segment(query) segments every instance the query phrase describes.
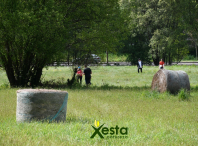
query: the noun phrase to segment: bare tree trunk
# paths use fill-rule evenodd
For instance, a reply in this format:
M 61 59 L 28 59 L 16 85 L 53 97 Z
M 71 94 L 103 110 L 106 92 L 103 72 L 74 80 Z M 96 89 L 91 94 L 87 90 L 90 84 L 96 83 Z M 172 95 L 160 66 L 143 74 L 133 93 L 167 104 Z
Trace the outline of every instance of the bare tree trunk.
M 16 81 L 14 70 L 12 64 L 13 66 L 13 64 L 10 54 L 10 49 L 9 44 L 10 43 L 6 42 L 6 46 L 5 46 L 7 50 L 6 54 L 3 55 L 2 53 L 1 56 L 0 55 L 2 62 L 2 63 L 6 72 L 6 74 L 7 76 L 11 87 L 16 87 L 17 85 L 17 79 Z
M 14 59 L 10 54 L 10 49 L 8 44 L 7 47 L 7 52 L 3 54 L 0 51 L 0 58 L 2 62 L 2 64 L 5 70 L 11 87 L 25 87 L 27 86 L 29 81 L 30 81 L 32 87 L 38 86 L 40 82 L 40 79 L 42 74 L 42 70 L 46 63 L 46 62 L 45 58 L 41 57 L 38 58 L 35 54 L 27 53 L 27 52 L 22 54 L 24 54 L 23 57 L 20 58 L 20 60 Z M 37 60 L 35 63 L 34 60 Z M 28 54 L 30 55 L 25 55 Z
M 158 50 L 157 50 L 154 52 L 156 57 L 154 58 L 153 56 L 152 58 L 155 66 L 158 66 L 159 64 L 160 59 L 158 54 Z
M 196 55 L 196 61 L 197 59 L 197 46 L 195 42 Z
M 69 53 L 68 51 L 67 63 L 68 61 L 68 67 L 69 65 Z
M 108 63 L 108 51 L 106 51 L 107 57 L 107 65 Z
M 31 77 L 31 85 L 32 87 L 40 85 L 39 84 L 42 73 L 42 71 L 43 67 L 38 67 L 37 69 L 36 67 L 34 73 Z
M 169 52 L 168 56 L 169 54 L 169 65 L 173 64 L 172 63 L 171 57 L 171 53 Z
M 16 87 L 17 85 L 17 80 L 15 79 L 14 72 L 12 65 L 10 62 L 7 62 L 5 66 L 4 64 L 4 66 L 6 73 L 7 76 L 11 87 Z

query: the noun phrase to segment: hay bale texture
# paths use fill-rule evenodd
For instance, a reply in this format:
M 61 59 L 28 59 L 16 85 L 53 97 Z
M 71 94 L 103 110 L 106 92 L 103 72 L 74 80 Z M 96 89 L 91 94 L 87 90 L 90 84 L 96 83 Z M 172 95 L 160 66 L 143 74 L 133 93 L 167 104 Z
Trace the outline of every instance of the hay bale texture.
M 152 90 L 156 90 L 162 93 L 163 92 L 167 91 L 174 94 L 178 93 L 180 89 L 184 88 L 185 89 L 188 91 L 190 91 L 190 85 L 189 78 L 186 72 L 182 71 L 174 71 L 170 70 L 160 69 L 154 76 L 152 81 L 152 85 L 151 85 Z
M 24 89 L 22 90 L 18 90 L 17 93 L 17 102 L 16 117 L 16 121 L 19 122 L 25 122 L 33 120 L 39 120 L 44 121 L 42 120 L 54 121 L 58 122 L 61 121 L 65 121 L 66 119 L 67 101 L 68 97 L 68 93 L 65 91 L 56 90 L 38 89 Z

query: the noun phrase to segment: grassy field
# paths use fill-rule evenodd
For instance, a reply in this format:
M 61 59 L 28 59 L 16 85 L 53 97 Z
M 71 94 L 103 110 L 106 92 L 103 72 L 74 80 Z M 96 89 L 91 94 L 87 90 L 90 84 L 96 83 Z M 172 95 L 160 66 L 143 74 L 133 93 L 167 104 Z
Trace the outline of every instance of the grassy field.
M 159 69 L 158 67 L 154 66 L 144 66 L 143 71 L 143 73 L 137 73 L 137 67 L 135 66 L 102 66 L 96 67 L 98 66 L 92 66 L 91 68 L 93 73 L 91 83 L 92 81 L 93 86 L 100 86 L 108 84 L 109 85 L 119 87 L 119 86 L 126 87 L 141 87 L 145 86 L 150 87 L 151 85 L 152 79 L 154 75 Z M 55 80 L 56 81 L 66 81 L 67 78 L 71 78 L 72 76 L 72 69 L 69 67 L 62 67 L 54 68 L 56 67 L 51 67 L 47 69 L 49 70 L 44 69 L 43 74 L 43 81 Z M 170 70 L 182 70 L 186 72 L 188 74 L 190 79 L 190 83 L 192 87 L 198 85 L 198 79 L 196 75 L 197 73 L 198 75 L 198 66 L 193 65 L 191 66 L 185 66 L 187 65 L 179 66 L 175 65 L 173 66 L 166 66 L 165 69 Z M 83 79 L 83 84 L 85 84 L 84 77 Z
M 111 62 L 125 62 L 127 58 L 127 56 L 123 55 L 119 55 L 119 56 L 115 54 L 111 53 L 109 53 L 108 56 L 108 61 Z M 101 58 L 101 62 L 106 62 L 107 61 L 107 57 L 105 52 L 104 54 L 101 54 L 97 55 Z
M 194 59 L 195 60 L 183 60 L 180 62 L 198 62 L 198 60 Z
M 68 91 L 69 95 L 67 110 L 67 117 L 65 123 L 42 123 L 38 122 L 26 123 L 16 123 L 16 92 L 17 88 L 11 89 L 7 87 L 8 82 L 4 71 L 0 70 L 1 79 L 0 84 L 0 145 L 27 145 L 31 146 L 38 145 L 96 145 L 178 145 L 198 145 L 198 95 L 197 91 L 198 83 L 198 77 L 197 79 L 198 70 L 198 66 L 167 66 L 166 69 L 175 70 L 183 70 L 187 72 L 189 76 L 192 90 L 188 101 L 179 101 L 178 96 L 167 93 L 160 94 L 156 92 L 151 92 L 150 87 L 153 75 L 158 71 L 157 67 L 144 66 L 142 74 L 138 74 L 136 66 L 108 66 L 104 67 L 100 67 L 91 67 L 93 73 L 92 78 L 92 84 L 89 88 L 71 89 L 64 88 L 60 89 Z M 105 123 L 105 127 L 114 127 L 117 125 L 120 127 L 128 127 L 128 138 L 123 139 L 113 138 L 106 138 L 102 139 L 97 135 L 92 139 L 89 137 L 95 132 L 91 126 L 94 125 L 95 120 L 100 121 L 100 124 Z M 47 69 L 49 70 L 43 69 L 43 81 L 53 80 L 55 82 L 60 81 L 65 82 L 67 78 L 71 78 L 72 70 L 68 67 L 59 67 L 57 68 L 51 67 Z

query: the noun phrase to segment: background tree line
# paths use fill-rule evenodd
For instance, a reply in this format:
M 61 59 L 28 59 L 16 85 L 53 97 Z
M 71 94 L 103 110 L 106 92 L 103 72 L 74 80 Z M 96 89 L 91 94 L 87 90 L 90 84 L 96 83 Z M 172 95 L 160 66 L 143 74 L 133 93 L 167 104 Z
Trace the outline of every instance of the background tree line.
M 136 63 L 138 58 L 142 58 L 146 62 L 153 61 L 155 65 L 158 65 L 160 59 L 163 58 L 166 63 L 170 64 L 174 61 L 178 62 L 182 60 L 185 55 L 190 51 L 193 52 L 191 48 L 196 51 L 196 57 L 197 55 L 197 48 L 198 40 L 197 42 L 198 35 L 197 31 L 198 27 L 198 1 L 196 0 L 141 0 L 132 0 L 130 1 L 126 0 L 122 1 L 124 7 L 130 11 L 130 17 L 129 28 L 130 34 L 128 35 L 128 39 L 124 41 L 125 45 L 124 48 L 120 49 L 120 53 L 128 55 L 128 61 L 131 61 L 132 63 Z
M 1 63 L 6 72 L 11 87 L 32 85 L 30 86 L 38 86 L 39 84 L 42 73 L 42 69 L 49 63 L 55 60 L 60 59 L 63 57 L 72 55 L 76 56 L 79 54 L 97 53 L 107 49 L 112 50 L 121 45 L 120 40 L 124 39 L 124 33 L 125 27 L 123 27 L 125 23 L 124 10 L 121 11 L 118 0 L 97 0 L 99 1 L 91 0 L 47 0 L 49 1 L 41 0 L 7 0 L 5 1 L 0 1 L 0 57 Z
M 155 65 L 158 65 L 160 57 L 164 59 L 166 63 L 171 64 L 174 60 L 179 61 L 193 48 L 197 53 L 198 21 L 198 4 L 197 0 L 111 0 L 50 0 L 18 0 L 14 1 L 10 0 L 0 1 L 0 60 L 2 65 L 6 72 L 9 82 L 12 87 L 21 86 L 25 86 L 29 85 L 38 87 L 42 73 L 42 70 L 45 66 L 53 61 L 62 59 L 70 61 L 71 59 L 80 58 L 84 55 L 91 54 L 99 54 L 107 51 L 126 55 L 128 61 L 134 64 L 139 57 L 145 62 L 149 62 L 153 61 Z

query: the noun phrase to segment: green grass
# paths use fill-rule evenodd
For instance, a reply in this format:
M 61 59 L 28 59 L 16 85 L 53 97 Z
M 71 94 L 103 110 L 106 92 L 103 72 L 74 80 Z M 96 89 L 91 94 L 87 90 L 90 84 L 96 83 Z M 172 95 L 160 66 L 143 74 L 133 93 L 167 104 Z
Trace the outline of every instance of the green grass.
M 198 62 L 198 60 L 194 59 L 192 60 L 181 60 L 181 62 Z
M 193 55 L 186 55 L 181 62 L 197 62 L 198 60 L 195 59 L 197 58 Z
M 5 87 L 7 80 L 4 71 L 0 70 L 1 77 L 0 88 L 0 145 L 28 145 L 32 146 L 37 145 L 63 145 L 121 145 L 198 145 L 198 97 L 198 80 L 197 76 L 198 70 L 198 66 L 167 66 L 166 69 L 175 70 L 183 70 L 187 72 L 189 76 L 192 90 L 188 101 L 180 101 L 178 95 L 172 95 L 168 93 L 161 94 L 157 92 L 151 92 L 150 87 L 153 75 L 157 72 L 158 68 L 145 66 L 142 74 L 137 74 L 137 68 L 133 66 L 119 66 L 109 67 L 91 67 L 93 73 L 92 78 L 93 85 L 88 88 L 76 89 L 61 89 L 68 91 L 69 94 L 66 123 L 41 123 L 37 122 L 27 123 L 16 123 L 16 92 L 17 88 L 11 89 Z M 94 125 L 95 120 L 100 121 L 100 125 L 104 123 L 106 127 L 114 127 L 117 125 L 120 127 L 128 127 L 128 138 L 124 139 L 102 139 L 97 136 L 93 139 L 89 139 L 94 131 L 91 125 Z M 44 80 L 66 80 L 67 78 L 71 78 L 71 69 L 68 67 L 57 67 L 59 68 L 50 67 L 48 70 L 44 69 Z M 102 86 L 104 88 L 98 88 Z
M 117 56 L 119 55 L 111 54 L 111 52 L 108 56 L 109 62 L 125 62 L 127 58 L 127 56 L 123 55 Z
M 108 61 L 111 62 L 125 62 L 127 58 L 127 56 L 123 55 L 119 55 L 119 56 L 115 54 L 111 53 L 109 53 L 108 56 Z M 107 57 L 105 52 L 104 54 L 101 54 L 99 55 L 101 59 L 101 62 L 106 62 L 107 61 Z
M 125 86 L 132 87 L 136 87 L 134 86 L 140 87 L 145 86 L 150 87 L 151 85 L 152 79 L 154 75 L 159 69 L 158 67 L 154 66 L 144 66 L 142 75 L 141 73 L 137 74 L 137 67 L 135 66 L 102 66 L 96 67 L 98 66 L 92 66 L 91 68 L 93 73 L 91 81 L 94 86 L 99 86 L 108 84 L 108 85 L 127 87 Z M 60 67 L 56 68 L 51 66 L 48 70 L 44 69 L 43 72 L 43 80 L 54 80 L 56 81 L 61 80 L 66 81 L 67 79 L 72 77 L 72 69 L 69 67 Z M 170 70 L 181 70 L 185 71 L 188 75 L 190 80 L 191 87 L 195 87 L 198 83 L 198 79 L 196 75 L 198 74 L 198 66 L 194 65 L 190 66 L 184 65 L 182 66 L 174 65 L 172 66 L 165 66 L 165 69 Z M 83 84 L 85 84 L 84 77 L 83 79 Z

